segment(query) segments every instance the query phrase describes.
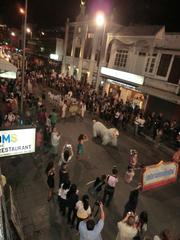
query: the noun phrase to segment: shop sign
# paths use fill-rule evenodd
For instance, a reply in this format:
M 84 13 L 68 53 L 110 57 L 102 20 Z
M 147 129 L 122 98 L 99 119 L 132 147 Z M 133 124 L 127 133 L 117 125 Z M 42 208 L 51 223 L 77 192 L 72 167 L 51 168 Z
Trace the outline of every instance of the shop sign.
M 101 67 L 101 74 L 106 75 L 108 77 L 112 77 L 132 84 L 143 85 L 144 81 L 144 76 L 134 74 L 127 72 L 122 71 L 109 68 L 103 67 Z
M 15 155 L 24 154 L 35 152 L 35 145 L 36 129 L 34 128 L 29 128 L 25 129 L 7 130 L 4 130 L 0 131 L 0 157 L 11 156 Z
M 142 187 L 144 191 L 147 190 L 148 190 L 162 186 L 163 186 L 176 181 L 177 178 L 178 166 L 176 163 L 172 162 L 164 162 L 162 161 L 157 164 L 152 165 L 144 168 L 142 176 Z

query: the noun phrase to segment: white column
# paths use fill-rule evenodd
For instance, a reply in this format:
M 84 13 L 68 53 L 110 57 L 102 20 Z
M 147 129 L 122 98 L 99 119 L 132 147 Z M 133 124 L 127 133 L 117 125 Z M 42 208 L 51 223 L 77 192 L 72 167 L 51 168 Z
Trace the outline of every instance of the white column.
M 98 68 L 97 79 L 96 86 L 96 90 L 97 92 L 101 79 L 100 72 L 102 65 L 103 67 L 104 56 L 106 55 L 105 51 L 106 45 L 107 36 L 106 35 L 106 22 L 104 25 L 102 37 L 102 46 L 99 47 L 101 47 L 100 50 L 100 59 Z
M 96 66 L 97 64 L 97 62 L 95 60 L 96 51 L 98 47 L 98 38 L 99 36 L 97 35 L 100 35 L 95 32 L 94 33 L 94 36 L 93 41 L 92 50 L 90 62 L 89 73 L 90 71 L 88 78 L 88 83 L 91 83 L 93 78 L 93 74 Z
M 64 73 L 65 73 L 66 67 L 66 56 L 67 46 L 68 40 L 69 26 L 69 20 L 68 18 L 66 23 L 65 38 L 64 44 L 63 55 L 62 68 L 61 72 Z
M 85 44 L 87 36 L 88 30 L 88 24 L 86 24 L 83 30 L 81 38 L 82 40 L 81 48 L 80 53 L 80 55 L 78 69 L 79 69 L 78 74 L 78 79 L 81 80 L 82 69 L 83 67 L 84 54 Z

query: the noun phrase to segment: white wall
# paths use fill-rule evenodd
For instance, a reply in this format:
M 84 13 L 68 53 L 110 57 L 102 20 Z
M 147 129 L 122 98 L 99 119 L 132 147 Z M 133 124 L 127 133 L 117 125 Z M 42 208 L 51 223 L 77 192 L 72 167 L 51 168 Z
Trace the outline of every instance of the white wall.
M 63 39 L 56 38 L 56 52 L 55 53 L 59 56 L 59 60 L 62 61 L 63 53 Z

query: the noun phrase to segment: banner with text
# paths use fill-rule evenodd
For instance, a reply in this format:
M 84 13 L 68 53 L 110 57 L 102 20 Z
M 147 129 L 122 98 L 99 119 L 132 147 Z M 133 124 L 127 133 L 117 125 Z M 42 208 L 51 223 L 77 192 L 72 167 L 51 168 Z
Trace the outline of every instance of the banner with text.
M 144 168 L 142 176 L 142 186 L 144 191 L 159 187 L 176 181 L 177 178 L 178 166 L 176 163 L 172 162 L 165 162 L 161 161 L 157 164 L 155 164 Z
M 35 152 L 35 147 L 36 129 L 34 128 L 28 128 L 26 129 L 22 129 L 8 130 L 4 130 L 0 131 L 0 157 L 11 156 L 15 155 L 24 154 Z

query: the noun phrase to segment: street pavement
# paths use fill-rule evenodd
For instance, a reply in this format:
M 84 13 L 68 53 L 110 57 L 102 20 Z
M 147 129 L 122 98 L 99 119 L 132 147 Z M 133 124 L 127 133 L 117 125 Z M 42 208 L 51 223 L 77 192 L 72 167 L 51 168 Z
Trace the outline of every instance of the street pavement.
M 163 148 L 157 148 L 154 143 L 143 137 L 132 137 L 132 133 L 120 132 L 117 148 L 110 146 L 102 146 L 100 140 L 92 140 L 92 116 L 87 112 L 84 121 L 78 118 L 68 118 L 67 120 L 58 122 L 57 127 L 61 134 L 60 149 L 62 149 L 63 143 L 72 143 L 75 153 L 78 136 L 82 133 L 87 135 L 89 139 L 85 144 L 85 150 L 88 160 L 86 161 L 77 161 L 74 156 L 69 166 L 69 170 L 72 183 L 76 183 L 81 196 L 88 191 L 88 182 L 103 174 L 110 174 L 113 166 L 116 165 L 119 171 L 119 180 L 111 206 L 105 209 L 106 216 L 105 225 L 102 234 L 104 240 L 115 240 L 117 232 L 117 221 L 121 220 L 125 203 L 128 199 L 130 190 L 137 186 L 140 181 L 140 171 L 137 170 L 135 177 L 132 183 L 128 184 L 124 182 L 124 175 L 128 165 L 129 151 L 132 148 L 138 150 L 139 154 L 139 161 L 145 165 L 150 165 L 161 160 L 167 161 L 171 159 L 171 154 Z M 57 197 L 55 194 L 53 201 L 47 202 L 47 193 L 48 189 L 46 181 L 45 168 L 51 156 L 47 153 L 36 159 L 33 155 L 5 159 L 1 159 L 2 172 L 6 175 L 9 182 L 12 186 L 17 205 L 19 211 L 26 240 L 74 240 L 79 239 L 77 231 L 68 227 L 66 218 L 61 216 L 58 210 Z M 137 209 L 137 214 L 144 210 L 148 211 L 149 217 L 149 222 L 147 235 L 152 236 L 158 233 L 165 228 L 171 229 L 176 235 L 180 234 L 180 193 L 179 191 L 180 183 L 179 178 L 176 183 L 153 190 L 141 193 Z M 58 187 L 58 159 L 55 159 L 56 173 L 56 191 Z M 91 198 L 91 206 L 96 199 Z M 53 108 L 50 105 L 49 110 Z

